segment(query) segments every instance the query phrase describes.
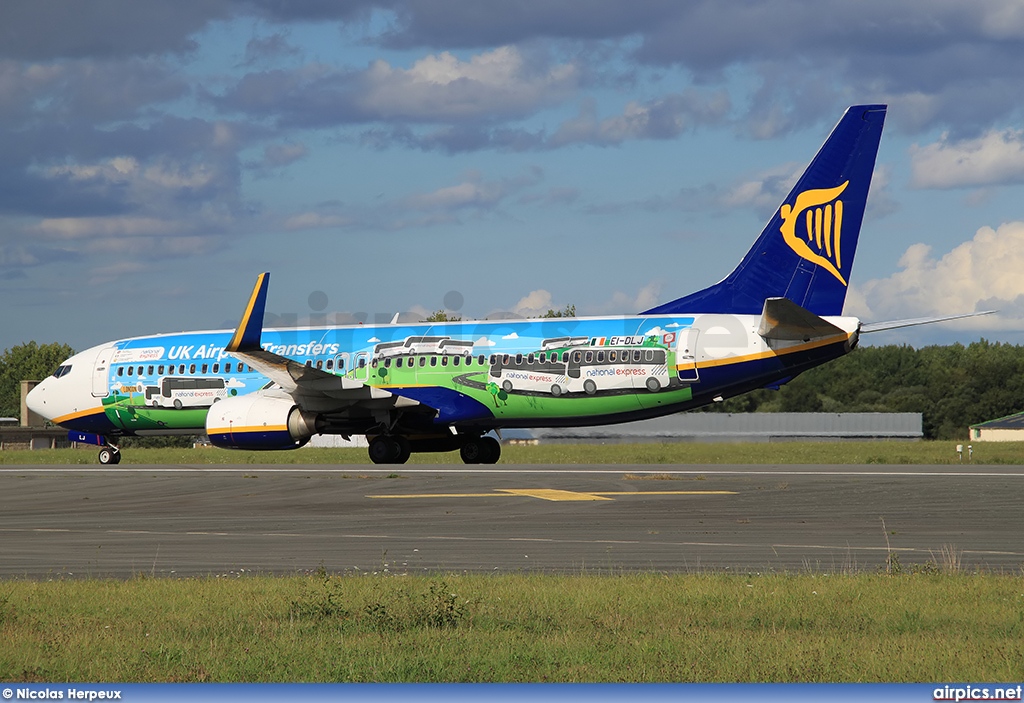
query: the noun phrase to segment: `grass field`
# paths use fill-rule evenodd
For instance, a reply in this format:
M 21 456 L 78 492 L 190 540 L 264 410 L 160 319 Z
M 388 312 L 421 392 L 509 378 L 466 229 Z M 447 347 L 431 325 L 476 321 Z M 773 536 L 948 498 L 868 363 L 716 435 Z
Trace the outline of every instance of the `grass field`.
M 0 583 L 0 679 L 7 681 L 317 681 L 431 682 L 492 681 L 762 682 L 969 681 L 1020 682 L 1024 677 L 1024 579 L 1018 576 L 950 574 L 858 575 L 685 575 L 542 576 L 538 575 L 399 577 L 333 576 L 320 572 L 291 578 L 242 577 L 237 579 L 11 582 Z
M 848 442 L 712 443 L 673 443 L 546 445 L 507 445 L 503 447 L 501 463 L 512 464 L 807 464 L 960 464 L 953 441 L 894 442 L 890 441 Z M 154 449 L 130 448 L 123 452 L 122 464 L 370 464 L 365 448 L 339 449 L 307 448 L 291 451 L 264 452 L 234 451 L 212 448 L 190 449 Z M 97 464 L 97 449 L 0 451 L 0 464 Z M 973 464 L 1024 464 L 1024 442 L 1008 443 L 980 443 L 974 445 Z M 413 454 L 410 464 L 462 464 L 458 452 Z M 968 462 L 965 444 L 964 463 Z

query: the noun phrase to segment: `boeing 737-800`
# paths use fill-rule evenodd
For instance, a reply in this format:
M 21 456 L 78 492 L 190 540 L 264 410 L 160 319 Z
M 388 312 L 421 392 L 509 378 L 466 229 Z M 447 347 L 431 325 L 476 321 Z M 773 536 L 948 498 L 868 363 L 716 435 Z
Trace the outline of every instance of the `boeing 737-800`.
M 72 356 L 28 395 L 29 408 L 70 431 L 73 438 L 101 444 L 100 462 L 119 463 L 118 437 L 205 433 L 218 448 L 276 450 L 302 447 L 314 434 L 367 435 L 371 460 L 378 463 L 404 463 L 412 452 L 459 450 L 466 463 L 493 463 L 499 459 L 500 444 L 488 433 L 506 428 L 598 425 L 648 418 L 683 411 L 762 387 L 778 387 L 803 371 L 850 352 L 869 326 L 842 313 L 886 110 L 883 104 L 850 107 L 736 269 L 719 283 L 630 317 L 570 318 L 262 329 L 270 274 L 260 274 L 237 329 L 129 338 L 99 345 Z

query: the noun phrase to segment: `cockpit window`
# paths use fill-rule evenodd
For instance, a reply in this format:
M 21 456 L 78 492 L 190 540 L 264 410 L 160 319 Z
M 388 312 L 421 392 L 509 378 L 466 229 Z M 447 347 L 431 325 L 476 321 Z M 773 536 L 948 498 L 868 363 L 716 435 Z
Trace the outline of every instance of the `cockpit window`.
M 72 367 L 71 365 L 60 365 L 57 369 L 52 375 L 56 378 L 60 378 L 67 374 L 71 371 Z

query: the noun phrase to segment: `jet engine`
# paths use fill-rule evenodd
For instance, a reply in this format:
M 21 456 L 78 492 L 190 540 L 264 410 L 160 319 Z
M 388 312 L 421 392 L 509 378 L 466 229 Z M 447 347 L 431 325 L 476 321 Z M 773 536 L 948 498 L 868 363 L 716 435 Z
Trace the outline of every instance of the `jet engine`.
M 289 399 L 268 397 L 252 394 L 220 400 L 209 409 L 206 421 L 206 431 L 211 443 L 218 447 L 230 449 L 271 450 L 293 449 L 305 445 L 312 436 L 320 432 L 325 421 L 317 414 L 304 411 Z

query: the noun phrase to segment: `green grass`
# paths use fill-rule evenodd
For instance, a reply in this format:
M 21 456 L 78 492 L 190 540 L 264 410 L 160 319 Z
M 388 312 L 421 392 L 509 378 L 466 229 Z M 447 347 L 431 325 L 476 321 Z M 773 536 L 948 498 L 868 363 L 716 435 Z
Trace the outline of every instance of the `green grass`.
M 584 444 L 510 445 L 503 447 L 501 463 L 526 464 L 849 464 L 958 464 L 955 441 L 924 441 L 916 442 L 866 441 L 859 442 L 703 443 Z M 194 449 L 152 449 L 130 448 L 124 450 L 122 464 L 369 464 L 366 449 L 333 449 L 307 448 L 291 451 L 265 452 L 231 451 L 212 448 Z M 0 452 L 0 464 L 96 464 L 97 449 L 13 450 Z M 1024 443 L 974 443 L 974 464 L 1024 464 Z M 461 464 L 458 452 L 414 454 L 410 464 Z
M 1024 678 L 1024 577 L 974 574 L 834 575 L 535 575 L 379 577 L 330 575 L 323 572 L 287 578 L 245 577 L 234 579 L 11 582 L 0 583 L 0 679 L 7 681 L 372 681 L 376 682 L 543 681 L 711 682 L 984 681 L 1016 682 Z

